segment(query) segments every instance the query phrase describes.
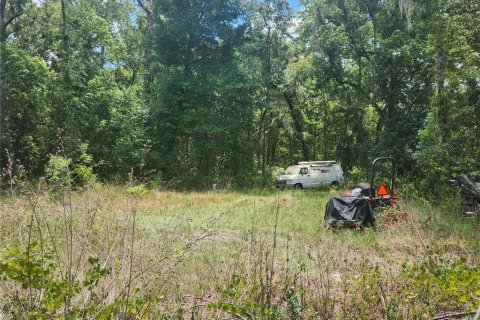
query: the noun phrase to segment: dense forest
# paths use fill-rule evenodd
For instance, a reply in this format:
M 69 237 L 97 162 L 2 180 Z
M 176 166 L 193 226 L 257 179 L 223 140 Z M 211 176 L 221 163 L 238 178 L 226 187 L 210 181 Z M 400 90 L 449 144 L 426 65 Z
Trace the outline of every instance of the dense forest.
M 279 168 L 301 160 L 338 160 L 346 171 L 366 168 L 373 157 L 388 155 L 396 158 L 400 175 L 415 179 L 422 186 L 438 186 L 460 172 L 480 174 L 480 2 L 473 0 L 414 1 L 404 0 L 304 0 L 299 8 L 291 8 L 287 0 L 0 0 L 0 157 L 2 170 L 20 172 L 31 180 L 50 174 L 59 163 L 71 164 L 78 179 L 123 182 L 130 175 L 141 181 L 183 188 L 204 188 L 214 183 L 227 183 L 239 188 L 271 185 L 271 175 Z

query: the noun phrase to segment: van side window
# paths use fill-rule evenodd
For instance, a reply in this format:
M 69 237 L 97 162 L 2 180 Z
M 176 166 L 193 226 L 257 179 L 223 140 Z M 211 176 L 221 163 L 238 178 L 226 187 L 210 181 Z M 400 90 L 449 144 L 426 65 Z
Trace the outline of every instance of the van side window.
M 300 173 L 301 174 L 307 174 L 308 172 L 308 168 L 301 168 Z
M 320 172 L 323 173 L 328 173 L 331 171 L 328 169 L 321 169 Z

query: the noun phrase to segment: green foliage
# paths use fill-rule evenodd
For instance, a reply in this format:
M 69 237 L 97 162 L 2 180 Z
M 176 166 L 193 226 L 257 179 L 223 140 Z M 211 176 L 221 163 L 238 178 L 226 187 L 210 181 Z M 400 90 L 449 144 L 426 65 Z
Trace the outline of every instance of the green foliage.
M 438 186 L 434 196 L 439 195 L 446 186 L 446 181 L 462 173 L 474 173 L 479 171 L 478 155 L 478 127 L 472 123 L 478 123 L 480 112 L 478 105 L 480 97 L 477 80 L 472 79 L 478 77 L 478 65 L 472 61 L 472 57 L 478 54 L 478 42 L 471 33 L 473 25 L 479 21 L 478 17 L 472 18 L 465 10 L 472 2 L 468 1 L 464 3 L 452 2 L 450 8 L 438 6 L 431 12 L 430 21 L 430 37 L 426 45 L 426 50 L 438 60 L 435 66 L 435 94 L 430 98 L 429 111 L 424 127 L 419 131 L 419 141 L 415 155 L 419 171 L 426 188 L 433 183 Z
M 33 243 L 24 250 L 16 247 L 7 248 L 2 255 L 2 259 L 0 263 L 0 276 L 3 281 L 11 281 L 22 287 L 19 294 L 8 299 L 7 305 L 13 313 L 19 312 L 18 317 L 22 312 L 34 307 L 29 313 L 29 318 L 37 318 L 45 319 L 54 316 L 56 310 L 62 306 L 63 302 L 63 298 L 67 293 L 67 284 L 54 276 L 55 265 L 54 265 L 51 252 L 41 252 L 41 248 L 37 243 Z M 31 302 L 27 296 L 28 289 L 39 290 L 43 290 L 46 292 L 41 297 L 36 306 L 30 306 Z
M 150 190 L 146 188 L 146 186 L 142 184 L 140 184 L 138 185 L 132 186 L 127 188 L 125 191 L 126 193 L 134 196 L 143 197 L 147 196 L 150 192 Z
M 247 130 L 251 129 L 252 112 L 249 94 L 249 85 L 235 60 L 235 49 L 243 41 L 241 33 L 242 27 L 234 25 L 234 21 L 239 17 L 239 8 L 232 2 L 207 2 L 202 1 L 191 3 L 157 1 L 155 8 L 165 18 L 155 26 L 155 48 L 156 57 L 163 67 L 163 71 L 156 74 L 155 82 L 157 95 L 152 99 L 150 115 L 151 130 L 149 135 L 152 145 L 148 167 L 153 170 L 160 169 L 164 180 L 179 179 L 183 186 L 191 188 L 207 188 L 216 180 L 224 180 L 233 177 L 239 179 L 238 184 L 242 185 L 242 179 L 252 163 L 251 144 L 247 137 Z
M 8 117 L 4 127 L 4 131 L 2 148 L 11 151 L 15 156 L 27 169 L 29 174 L 40 175 L 48 159 L 48 154 L 53 146 L 49 138 L 52 134 L 52 124 L 49 116 L 51 111 L 51 84 L 55 79 L 55 74 L 49 70 L 47 65 L 41 58 L 29 55 L 27 51 L 10 44 L 1 44 L 1 55 L 5 68 L 4 75 L 8 80 L 5 88 L 6 92 L 6 100 L 2 104 L 2 108 L 6 109 Z M 6 153 L 0 152 L 2 156 L 6 158 Z
M 0 256 L 0 280 L 18 288 L 6 296 L 2 297 L 4 310 L 14 318 L 26 316 L 30 319 L 54 319 L 61 318 L 59 311 L 64 309 L 67 297 L 81 294 L 82 290 L 93 290 L 107 273 L 106 269 L 102 268 L 97 257 L 88 257 L 89 268 L 83 283 L 76 279 L 71 282 L 59 275 L 59 267 L 56 262 L 54 250 L 43 247 L 39 242 L 33 242 L 24 248 L 14 247 L 6 247 Z M 81 318 L 92 314 L 97 306 L 91 305 L 84 305 L 84 307 L 75 307 L 69 310 L 71 316 Z
M 344 172 L 346 181 L 350 187 L 354 188 L 361 182 L 366 182 L 368 178 L 367 174 L 364 172 L 358 167 L 354 166 L 349 172 L 345 173 Z
M 399 315 L 398 311 L 401 306 L 398 291 L 392 289 L 393 283 L 393 279 L 388 279 L 389 275 L 381 272 L 379 267 L 364 262 L 361 269 L 361 273 L 352 280 L 348 280 L 342 284 L 344 292 L 353 301 L 349 301 L 344 311 L 347 315 L 358 318 L 382 317 L 388 319 L 396 319 Z
M 237 317 L 243 317 L 265 319 L 271 320 L 280 319 L 281 315 L 277 306 L 268 306 L 258 298 L 262 295 L 262 290 L 267 289 L 259 284 L 252 286 L 247 279 L 239 275 L 234 275 L 228 286 L 216 288 L 220 294 L 218 302 L 209 303 L 208 308 L 210 310 L 218 310 Z
M 49 161 L 46 170 L 47 178 L 49 183 L 60 188 L 68 186 L 79 186 L 94 185 L 97 181 L 96 175 L 93 173 L 93 169 L 85 164 L 72 165 L 73 161 L 71 159 L 55 155 L 50 155 Z M 90 159 L 79 159 L 79 160 L 87 161 Z
M 64 186 L 72 184 L 71 170 L 70 168 L 71 164 L 71 160 L 62 156 L 50 155 L 50 156 L 46 170 L 47 178 L 50 183 L 54 185 Z
M 93 173 L 93 169 L 84 165 L 79 165 L 75 167 L 73 171 L 74 175 L 74 179 L 77 185 L 83 186 L 88 185 L 92 185 L 96 183 L 97 182 L 97 178 L 95 174 Z
M 404 264 L 401 274 L 394 273 L 390 270 L 383 270 L 367 261 L 363 261 L 358 275 L 341 281 L 343 293 L 348 301 L 344 306 L 343 312 L 345 317 L 364 318 L 377 318 L 396 319 L 400 317 L 425 318 L 430 318 L 436 314 L 444 312 L 461 312 L 476 311 L 478 307 L 480 268 L 468 264 L 465 258 L 452 260 L 442 257 L 444 253 L 436 254 L 429 252 L 422 261 L 412 265 Z
M 457 310 L 476 311 L 479 306 L 480 290 L 480 268 L 471 265 L 464 259 L 458 259 L 453 262 L 434 254 L 428 256 L 424 262 L 416 264 L 411 267 L 404 267 L 404 273 L 409 281 L 404 293 L 409 299 L 417 301 L 430 310 Z
M 8 23 L 1 40 L 1 164 L 6 168 L 6 149 L 25 167 L 30 178 L 38 178 L 45 174 L 60 181 L 62 163 L 47 163 L 59 147 L 70 163 L 75 184 L 93 183 L 96 175 L 103 180 L 126 181 L 129 171 L 144 184 L 162 177 L 161 184 L 168 187 L 206 189 L 218 181 L 226 181 L 235 188 L 270 187 L 272 168 L 306 160 L 338 160 L 346 173 L 354 168 L 366 168 L 375 156 L 391 156 L 396 159 L 400 175 L 417 178 L 416 186 L 422 193 L 435 185 L 432 196 L 438 197 L 447 191 L 446 182 L 459 173 L 480 173 L 478 140 L 480 119 L 478 75 L 478 15 L 470 14 L 477 3 L 473 0 L 444 2 L 305 0 L 303 13 L 294 13 L 286 0 L 264 1 L 208 1 L 182 2 L 167 0 L 124 2 L 87 0 L 71 2 L 14 3 L 8 0 L 4 14 Z M 20 14 L 14 19 L 7 19 L 14 13 Z M 90 154 L 90 160 L 79 159 Z

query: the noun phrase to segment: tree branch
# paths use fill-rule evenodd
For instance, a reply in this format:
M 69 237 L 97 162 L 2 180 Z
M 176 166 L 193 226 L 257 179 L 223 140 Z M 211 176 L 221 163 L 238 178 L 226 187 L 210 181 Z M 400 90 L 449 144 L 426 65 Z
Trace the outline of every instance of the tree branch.
M 142 0 L 137 0 L 137 2 L 142 9 L 147 15 L 151 14 L 151 12 L 149 8 L 144 4 Z
M 15 19 L 19 17 L 23 14 L 23 10 L 21 10 L 7 20 L 4 24 L 4 28 L 8 28 L 6 27 L 11 24 Z
M 384 110 L 374 101 L 372 99 L 368 94 L 367 92 L 366 92 L 356 84 L 348 80 L 336 79 L 340 84 L 350 86 L 356 90 L 363 96 L 365 97 L 368 102 L 369 103 L 370 103 L 380 116 L 384 116 Z
M 473 320 L 480 320 L 480 305 L 476 312 Z
M 449 313 L 437 316 L 436 316 L 430 320 L 440 320 L 452 318 L 462 317 L 468 315 L 475 314 L 475 312 L 452 312 L 454 313 Z M 480 308 L 479 309 L 480 311 Z
M 24 9 L 20 1 L 17 1 L 16 8 L 15 12 L 12 17 L 11 17 L 6 21 L 4 23 L 3 28 L 6 29 L 8 25 L 10 25 L 14 20 L 24 14 Z M 0 10 L 2 14 L 5 14 L 6 2 L 8 1 L 4 0 L 0 2 Z

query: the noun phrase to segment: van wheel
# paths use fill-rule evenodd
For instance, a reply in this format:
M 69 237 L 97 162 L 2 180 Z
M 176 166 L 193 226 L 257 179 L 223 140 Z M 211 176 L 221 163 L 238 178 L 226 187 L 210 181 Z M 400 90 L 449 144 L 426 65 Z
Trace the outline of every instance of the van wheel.
M 302 189 L 302 184 L 298 183 L 294 185 L 294 188 L 297 189 Z
M 331 186 L 334 187 L 338 187 L 339 186 L 339 182 L 337 181 L 333 181 L 332 183 L 331 181 Z

